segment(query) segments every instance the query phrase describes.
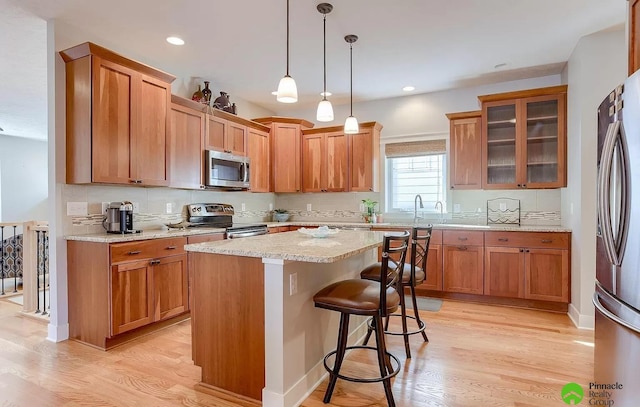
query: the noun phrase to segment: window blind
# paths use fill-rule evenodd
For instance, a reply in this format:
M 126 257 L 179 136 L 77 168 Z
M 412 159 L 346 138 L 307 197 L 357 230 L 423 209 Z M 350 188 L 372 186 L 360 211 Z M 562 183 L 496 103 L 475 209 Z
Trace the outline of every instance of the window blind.
M 437 140 L 431 140 L 411 142 L 390 143 L 385 145 L 385 156 L 389 158 L 398 157 L 403 157 L 421 155 L 442 154 L 446 153 L 446 139 L 439 139 Z

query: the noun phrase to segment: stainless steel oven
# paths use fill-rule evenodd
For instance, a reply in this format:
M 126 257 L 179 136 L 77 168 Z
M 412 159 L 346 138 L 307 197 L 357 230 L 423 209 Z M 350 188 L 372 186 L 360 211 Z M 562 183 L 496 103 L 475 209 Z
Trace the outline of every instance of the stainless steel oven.
M 242 156 L 211 150 L 207 150 L 206 155 L 206 164 L 205 171 L 207 187 L 216 187 L 234 189 L 248 189 L 250 185 L 249 181 L 250 161 L 248 157 Z

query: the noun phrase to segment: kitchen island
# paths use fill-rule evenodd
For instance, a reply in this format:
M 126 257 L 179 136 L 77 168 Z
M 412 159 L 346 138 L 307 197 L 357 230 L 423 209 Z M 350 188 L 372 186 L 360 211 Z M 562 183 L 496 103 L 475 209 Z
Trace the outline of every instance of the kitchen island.
M 246 403 L 267 406 L 293 406 L 303 400 L 321 381 L 326 373 L 322 362 L 324 355 L 335 348 L 339 314 L 315 308 L 312 298 L 317 291 L 334 281 L 359 277 L 359 271 L 377 259 L 377 248 L 382 244 L 384 232 L 345 230 L 325 238 L 313 238 L 298 232 L 289 232 L 241 239 L 186 245 L 185 250 L 189 252 L 189 267 L 191 272 L 192 314 L 192 350 L 194 363 L 202 368 L 202 379 L 200 386 L 208 389 L 220 396 L 243 399 Z M 365 318 L 352 318 L 350 344 L 366 333 Z

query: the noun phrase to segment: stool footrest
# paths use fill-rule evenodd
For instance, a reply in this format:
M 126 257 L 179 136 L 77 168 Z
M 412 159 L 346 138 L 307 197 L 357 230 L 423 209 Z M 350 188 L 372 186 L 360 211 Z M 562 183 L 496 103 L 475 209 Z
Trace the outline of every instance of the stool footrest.
M 389 352 L 385 352 L 389 357 L 395 361 L 396 366 L 393 371 L 382 377 L 370 378 L 360 378 L 348 376 L 343 375 L 338 373 L 336 376 L 341 379 L 348 381 L 362 383 L 371 383 L 380 382 L 391 378 L 395 376 L 399 373 L 401 365 L 399 359 L 395 356 Z M 325 369 L 330 373 L 333 374 L 333 368 L 330 368 L 327 363 L 327 359 L 336 354 L 337 350 L 334 350 L 326 355 L 323 361 Z M 346 347 L 346 350 L 359 349 L 365 349 L 372 350 L 377 352 L 377 348 L 370 346 L 355 345 Z
M 383 331 L 386 333 L 384 334 L 400 336 L 407 335 L 411 335 L 420 333 L 424 331 L 426 327 L 424 321 L 419 321 L 419 324 L 417 320 L 414 316 L 405 315 L 406 318 L 410 318 L 417 321 L 418 329 L 413 331 L 401 332 Z M 402 315 L 400 314 L 391 314 L 386 317 L 402 317 Z

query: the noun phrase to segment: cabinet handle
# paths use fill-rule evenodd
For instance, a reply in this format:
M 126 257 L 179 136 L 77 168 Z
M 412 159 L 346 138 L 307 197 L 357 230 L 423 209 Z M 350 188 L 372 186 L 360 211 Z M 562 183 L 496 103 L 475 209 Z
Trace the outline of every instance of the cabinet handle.
M 462 251 L 465 251 L 469 249 L 465 246 L 459 246 L 458 249 Z
M 529 249 L 525 249 L 525 252 L 528 253 L 531 251 Z
M 466 237 L 458 237 L 458 240 L 462 241 L 466 241 L 469 239 Z
M 527 188 L 526 184 L 522 184 L 523 189 L 524 188 Z
M 520 248 L 522 249 L 519 249 L 519 252 L 522 253 L 524 252 L 524 249 Z
M 506 242 L 510 239 L 506 238 L 498 238 L 498 241 L 502 242 Z
M 169 250 L 173 250 L 177 248 L 177 246 L 167 246 L 166 249 Z
M 140 250 L 136 250 L 134 251 L 130 251 L 126 254 L 131 255 L 136 255 L 141 253 L 141 251 Z
M 205 189 L 205 186 L 204 185 L 200 185 L 199 188 L 201 189 Z
M 517 184 L 517 187 L 522 187 L 522 185 L 521 184 Z
M 156 265 L 160 264 L 160 260 L 152 260 L 148 263 L 151 265 Z
M 541 242 L 544 243 L 551 243 L 554 241 L 551 239 L 542 239 Z
M 455 186 L 451 185 L 450 189 L 454 189 L 454 187 Z

